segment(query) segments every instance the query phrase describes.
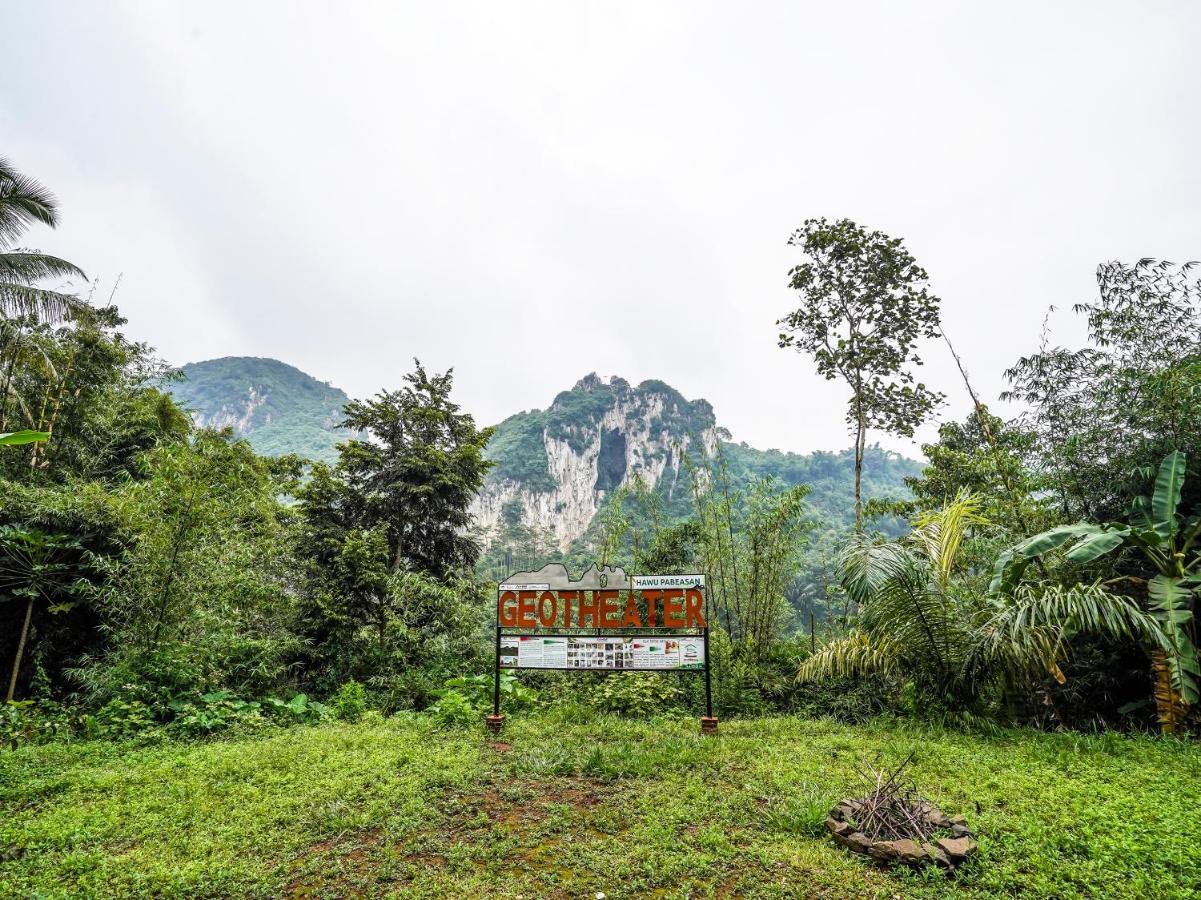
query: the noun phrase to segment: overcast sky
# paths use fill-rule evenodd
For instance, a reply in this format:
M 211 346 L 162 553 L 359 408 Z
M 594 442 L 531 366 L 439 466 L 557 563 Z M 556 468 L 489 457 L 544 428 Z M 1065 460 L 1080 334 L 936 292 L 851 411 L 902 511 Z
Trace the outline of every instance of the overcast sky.
M 120 273 L 118 299 L 130 331 L 174 364 L 227 355 L 275 356 L 360 397 L 397 384 L 416 355 L 432 368 L 456 367 L 459 400 L 485 424 L 549 401 L 587 372 L 666 380 L 690 398 L 706 397 L 738 441 L 799 451 L 845 447 L 845 387 L 818 379 L 808 358 L 776 348 L 776 321 L 796 304 L 787 286 L 788 234 L 808 216 L 847 217 L 905 239 L 943 300 L 944 321 L 983 396 L 996 398 L 1005 368 L 1036 347 L 1045 310 L 1089 298 L 1102 259 L 1201 258 L 1201 3 L 677 3 L 194 3 L 0 2 L 0 152 L 60 194 L 63 227 L 29 234 L 28 244 L 73 259 L 108 291 Z M 942 417 L 966 415 L 968 401 L 945 349 L 928 346 L 925 380 L 950 396 Z M 1080 333 L 1067 311 L 1052 319 L 1065 341 Z

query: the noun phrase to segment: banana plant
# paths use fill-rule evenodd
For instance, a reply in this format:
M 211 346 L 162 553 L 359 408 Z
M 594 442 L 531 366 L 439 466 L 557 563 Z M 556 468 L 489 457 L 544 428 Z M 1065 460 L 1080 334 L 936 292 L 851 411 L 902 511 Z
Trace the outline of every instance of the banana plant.
M 1201 669 L 1195 643 L 1194 603 L 1201 580 L 1201 556 L 1196 545 L 1201 532 L 1201 515 L 1181 516 L 1178 511 L 1187 465 L 1186 454 L 1174 450 L 1161 461 L 1151 495 L 1137 498 L 1133 504 L 1129 523 L 1080 523 L 1053 528 L 1012 547 L 998 558 L 990 590 L 993 594 L 1010 593 L 1017 587 L 1029 562 L 1074 540 L 1065 558 L 1083 565 L 1126 545 L 1139 550 L 1157 573 L 1146 581 L 1148 608 L 1164 633 L 1163 645 L 1152 649 L 1156 704 L 1162 731 L 1176 731 L 1187 706 L 1201 701 Z

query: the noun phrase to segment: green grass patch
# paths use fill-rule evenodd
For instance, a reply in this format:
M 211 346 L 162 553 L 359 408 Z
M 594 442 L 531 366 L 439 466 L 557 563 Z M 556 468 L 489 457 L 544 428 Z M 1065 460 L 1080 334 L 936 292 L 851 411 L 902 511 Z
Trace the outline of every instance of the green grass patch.
M 988 737 L 892 724 L 856 726 L 787 718 L 723 722 L 718 739 L 699 737 L 695 720 L 562 722 L 547 715 L 510 719 L 502 750 L 492 747 L 481 730 L 440 732 L 415 715 L 369 724 L 302 727 L 248 739 L 137 748 L 96 742 L 29 747 L 0 754 L 0 896 L 396 896 L 607 897 L 945 896 L 950 885 L 943 874 L 884 870 L 835 848 L 820 826 L 828 805 L 855 790 L 862 761 L 897 764 L 914 751 L 913 778 L 949 813 L 963 812 L 980 835 L 980 854 L 953 878 L 955 892 L 966 896 L 1191 897 L 1201 892 L 1201 802 L 1194 787 L 1201 775 L 1201 753 L 1193 743 L 1139 737 L 1007 732 Z

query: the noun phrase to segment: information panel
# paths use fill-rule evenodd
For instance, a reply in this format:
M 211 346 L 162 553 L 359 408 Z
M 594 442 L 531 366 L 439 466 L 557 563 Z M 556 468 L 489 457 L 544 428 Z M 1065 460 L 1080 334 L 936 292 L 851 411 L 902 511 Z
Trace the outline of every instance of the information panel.
M 500 639 L 499 666 L 503 668 L 525 668 L 591 670 L 663 670 L 686 669 L 704 670 L 705 666 L 704 636 L 655 637 L 605 637 L 537 635 L 502 635 Z

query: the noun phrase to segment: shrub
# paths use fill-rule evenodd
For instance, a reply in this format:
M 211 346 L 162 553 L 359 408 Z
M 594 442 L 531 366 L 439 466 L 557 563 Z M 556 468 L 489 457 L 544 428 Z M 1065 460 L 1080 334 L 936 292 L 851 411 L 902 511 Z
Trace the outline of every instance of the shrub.
M 344 683 L 329 701 L 328 706 L 332 714 L 337 718 L 346 722 L 359 722 L 367 708 L 366 699 L 366 693 L 363 685 L 352 679 Z
M 494 675 L 475 675 L 451 678 L 444 682 L 444 690 L 456 691 L 466 697 L 472 705 L 481 711 L 492 707 L 494 691 Z M 500 690 L 502 703 L 506 709 L 517 709 L 535 704 L 537 697 L 536 692 L 526 687 L 511 672 L 504 671 L 500 673 Z
M 457 691 L 447 690 L 427 712 L 440 727 L 465 727 L 478 722 L 481 712 L 467 697 Z
M 674 681 L 652 672 L 625 672 L 610 674 L 602 680 L 594 695 L 597 705 L 605 712 L 633 717 L 650 717 L 678 704 L 682 692 Z
M 122 740 L 145 737 L 154 731 L 158 724 L 150 708 L 140 700 L 131 700 L 118 697 L 111 700 L 103 706 L 95 714 L 84 717 L 84 731 L 90 737 Z
M 303 693 L 298 693 L 286 702 L 277 698 L 268 698 L 263 702 L 262 706 L 278 724 L 286 725 L 299 724 L 315 724 L 329 717 L 332 711 L 324 704 L 311 700 Z
M 259 703 L 241 700 L 224 690 L 203 695 L 194 701 L 174 701 L 169 705 L 176 715 L 169 726 L 172 731 L 188 737 L 200 737 L 236 728 L 257 728 L 264 723 Z
M 41 744 L 69 737 L 72 732 L 70 716 L 63 707 L 48 701 L 10 701 L 0 705 L 0 747 L 7 746 L 13 750 L 23 744 Z

